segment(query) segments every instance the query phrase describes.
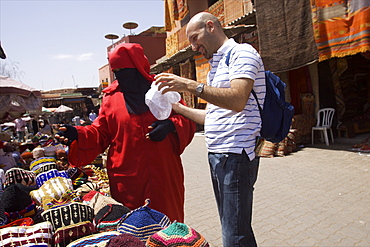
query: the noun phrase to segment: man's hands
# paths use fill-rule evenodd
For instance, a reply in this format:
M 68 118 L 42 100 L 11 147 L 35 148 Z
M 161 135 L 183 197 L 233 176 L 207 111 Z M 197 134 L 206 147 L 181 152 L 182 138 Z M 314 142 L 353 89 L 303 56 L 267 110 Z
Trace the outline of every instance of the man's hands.
M 164 120 L 160 120 L 155 122 L 148 127 L 150 129 L 152 129 L 152 131 L 146 134 L 146 138 L 152 140 L 152 141 L 156 141 L 158 142 L 164 140 L 167 135 L 172 132 L 175 131 L 175 127 L 172 121 L 168 119 Z
M 155 76 L 155 84 L 159 84 L 158 89 L 160 90 L 164 87 L 165 87 L 162 92 L 162 94 L 163 94 L 169 91 L 186 92 L 186 91 L 194 94 L 195 93 L 195 89 L 199 83 L 190 79 L 185 78 L 169 73 L 161 73 Z
M 60 142 L 69 146 L 73 141 L 78 139 L 78 133 L 76 128 L 71 125 L 65 124 L 66 125 L 61 125 L 58 129 L 59 131 L 55 134 L 55 138 Z

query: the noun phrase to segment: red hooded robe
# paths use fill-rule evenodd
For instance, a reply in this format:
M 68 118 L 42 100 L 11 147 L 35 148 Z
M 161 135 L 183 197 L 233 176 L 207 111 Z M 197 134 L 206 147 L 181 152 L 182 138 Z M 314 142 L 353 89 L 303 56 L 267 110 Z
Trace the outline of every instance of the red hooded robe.
M 97 119 L 89 126 L 76 126 L 78 133 L 78 140 L 70 145 L 69 160 L 73 165 L 82 166 L 91 163 L 95 158 L 109 147 L 106 166 L 109 178 L 110 189 L 112 197 L 131 209 L 141 207 L 147 197 L 151 201 L 149 207 L 165 214 L 173 221 L 184 222 L 184 175 L 180 156 L 186 147 L 192 140 L 195 130 L 195 123 L 182 116 L 172 112 L 169 118 L 174 124 L 176 131 L 167 135 L 163 141 L 157 142 L 146 139 L 145 135 L 149 132 L 148 126 L 157 120 L 150 111 L 137 115 L 128 113 L 123 94 L 120 90 L 119 83 L 116 81 L 104 90 L 104 95 Z M 137 68 L 142 75 L 151 83 L 154 79 L 149 73 L 149 63 L 140 44 L 125 43 L 118 46 L 109 54 L 109 60 L 112 70 L 118 68 Z

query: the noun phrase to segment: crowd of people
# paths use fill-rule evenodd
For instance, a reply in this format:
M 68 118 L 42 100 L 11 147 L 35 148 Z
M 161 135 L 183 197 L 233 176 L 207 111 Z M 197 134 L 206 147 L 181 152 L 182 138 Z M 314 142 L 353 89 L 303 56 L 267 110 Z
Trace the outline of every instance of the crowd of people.
M 39 130 L 41 131 L 34 134 L 30 134 L 27 140 L 24 139 L 25 133 L 18 134 L 12 139 L 11 135 L 4 135 L 0 141 L 0 172 L 5 174 L 9 169 L 14 168 L 20 168 L 24 169 L 29 170 L 30 163 L 35 159 L 40 158 L 40 150 L 42 150 L 42 154 L 46 153 L 49 156 L 56 156 L 58 149 L 58 153 L 62 152 L 66 153 L 68 149 L 66 146 L 57 143 L 53 135 L 52 127 L 48 124 L 46 119 L 44 127 Z M 42 130 L 45 128 L 44 132 Z

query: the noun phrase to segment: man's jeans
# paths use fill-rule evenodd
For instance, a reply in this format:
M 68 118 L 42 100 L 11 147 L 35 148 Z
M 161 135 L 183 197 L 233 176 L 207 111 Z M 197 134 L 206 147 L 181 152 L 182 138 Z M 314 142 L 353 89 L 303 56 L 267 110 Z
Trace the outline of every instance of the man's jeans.
M 253 187 L 257 178 L 259 163 L 259 156 L 252 161 L 250 161 L 244 150 L 242 154 L 226 153 L 209 153 L 208 156 L 210 166 L 212 181 L 222 227 L 223 247 L 252 246 L 257 246 L 253 231 L 251 225 L 252 217 Z

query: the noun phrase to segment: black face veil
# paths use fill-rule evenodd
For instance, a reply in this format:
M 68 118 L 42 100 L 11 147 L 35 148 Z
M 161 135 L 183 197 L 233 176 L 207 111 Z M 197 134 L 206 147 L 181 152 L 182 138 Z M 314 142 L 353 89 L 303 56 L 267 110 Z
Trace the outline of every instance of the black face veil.
M 143 77 L 139 71 L 135 68 L 125 68 L 114 72 L 115 76 L 119 83 L 120 89 L 124 96 L 126 104 L 127 110 L 131 113 L 136 114 L 140 114 L 144 113 L 149 110 L 148 106 L 145 103 L 145 93 L 149 90 L 151 85 L 149 81 Z

